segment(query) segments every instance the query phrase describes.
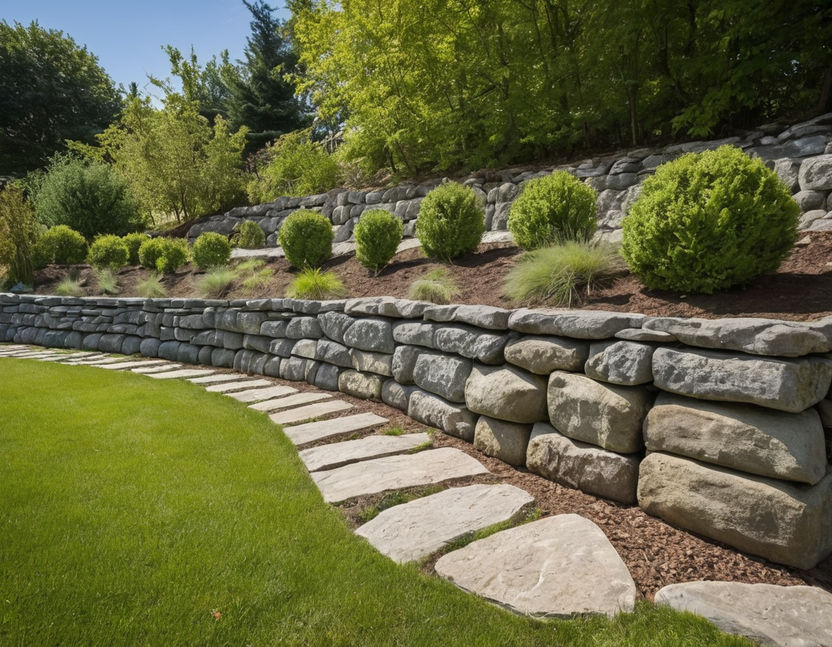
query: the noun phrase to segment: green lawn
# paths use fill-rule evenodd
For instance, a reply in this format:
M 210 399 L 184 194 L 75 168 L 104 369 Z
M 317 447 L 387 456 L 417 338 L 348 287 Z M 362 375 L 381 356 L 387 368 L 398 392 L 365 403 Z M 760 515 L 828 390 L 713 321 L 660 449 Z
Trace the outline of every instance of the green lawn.
M 598 617 L 564 622 L 541 622 L 515 616 L 411 568 L 398 567 L 351 534 L 338 511 L 324 504 L 287 438 L 263 416 L 232 400 L 181 381 L 158 382 L 139 375 L 0 358 L 0 645 L 255 645 L 439 645 L 444 646 L 565 645 L 742 645 L 746 642 L 722 635 L 701 619 L 644 604 L 613 622 Z

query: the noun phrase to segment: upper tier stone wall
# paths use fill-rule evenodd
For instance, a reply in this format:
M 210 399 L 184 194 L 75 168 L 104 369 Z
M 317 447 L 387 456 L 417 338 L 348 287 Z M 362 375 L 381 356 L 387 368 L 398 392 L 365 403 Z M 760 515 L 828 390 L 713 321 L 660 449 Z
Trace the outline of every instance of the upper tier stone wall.
M 595 311 L 507 309 L 464 305 L 442 306 L 390 298 L 368 298 L 337 301 L 72 298 L 0 294 L 0 340 L 142 355 L 305 381 L 322 388 L 384 401 L 424 423 L 474 443 L 482 451 L 573 488 L 626 503 L 633 503 L 678 525 L 780 563 L 809 569 L 832 551 L 832 472 L 829 462 L 832 433 L 832 317 L 809 323 L 756 319 L 680 319 Z
M 554 170 L 568 170 L 597 191 L 598 237 L 612 241 L 619 240 L 621 222 L 627 210 L 639 194 L 642 180 L 656 171 L 658 166 L 685 153 L 711 150 L 726 144 L 737 146 L 753 157 L 759 157 L 775 170 L 791 191 L 801 210 L 800 230 L 832 230 L 832 113 L 783 129 L 769 127 L 751 132 L 742 137 L 683 143 L 656 149 L 643 148 L 558 166 L 532 169 L 517 168 L 473 174 L 458 180 L 472 188 L 485 202 L 486 230 L 506 230 L 510 204 L 528 180 L 550 174 Z M 383 190 L 355 191 L 337 189 L 324 194 L 301 197 L 281 197 L 272 202 L 250 207 L 240 207 L 208 218 L 192 226 L 188 233 L 190 240 L 206 231 L 231 234 L 242 220 L 255 220 L 265 232 L 267 246 L 276 246 L 280 225 L 287 216 L 298 208 L 307 208 L 319 211 L 328 217 L 335 227 L 335 243 L 352 240 L 354 227 L 364 210 L 380 208 L 392 212 L 404 222 L 405 236 L 413 236 L 421 201 L 442 180 L 437 178 L 423 183 L 405 183 Z

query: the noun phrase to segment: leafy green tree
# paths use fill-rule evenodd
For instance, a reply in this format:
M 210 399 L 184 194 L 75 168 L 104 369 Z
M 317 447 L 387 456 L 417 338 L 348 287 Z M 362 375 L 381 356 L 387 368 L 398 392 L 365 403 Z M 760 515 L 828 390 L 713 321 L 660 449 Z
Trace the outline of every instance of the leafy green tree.
M 34 21 L 27 27 L 18 23 L 10 24 L 0 20 L 0 148 L 0 174 L 20 175 L 41 166 L 52 154 L 65 148 L 65 140 L 72 139 L 89 143 L 116 117 L 121 106 L 120 98 L 112 80 L 100 66 L 95 56 L 60 31 L 43 29 Z

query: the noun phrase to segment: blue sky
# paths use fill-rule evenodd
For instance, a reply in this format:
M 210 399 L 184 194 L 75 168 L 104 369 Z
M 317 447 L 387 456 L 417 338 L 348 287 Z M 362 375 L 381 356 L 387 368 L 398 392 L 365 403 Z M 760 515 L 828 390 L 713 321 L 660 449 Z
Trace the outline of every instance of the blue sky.
M 232 60 L 241 58 L 249 31 L 250 13 L 240 0 L 135 0 L 128 2 L 118 0 L 0 0 L 0 20 L 27 24 L 36 19 L 42 27 L 61 30 L 98 57 L 99 62 L 117 84 L 127 86 L 130 81 L 136 81 L 141 89 L 149 92 L 153 89 L 147 82 L 147 73 L 164 78 L 169 75 L 169 63 L 161 48 L 170 43 L 185 53 L 189 52 L 192 44 L 201 63 L 224 49 L 229 49 Z M 284 19 L 289 17 L 282 0 L 274 0 L 268 4 L 280 8 L 278 15 Z

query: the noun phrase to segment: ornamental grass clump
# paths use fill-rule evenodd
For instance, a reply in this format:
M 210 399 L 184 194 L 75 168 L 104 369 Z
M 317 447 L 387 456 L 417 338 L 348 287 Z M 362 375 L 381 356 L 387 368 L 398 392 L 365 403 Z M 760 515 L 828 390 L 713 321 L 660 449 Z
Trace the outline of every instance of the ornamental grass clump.
M 447 182 L 431 190 L 422 202 L 416 225 L 416 234 L 426 255 L 437 260 L 449 261 L 458 256 L 475 251 L 479 244 L 485 229 L 483 208 L 480 200 L 471 188 L 454 182 Z
M 137 294 L 141 297 L 146 298 L 163 298 L 167 296 L 167 291 L 163 284 L 161 274 L 154 272 L 145 278 L 137 282 L 135 289 Z
M 210 298 L 219 298 L 227 294 L 233 284 L 238 279 L 238 274 L 233 268 L 222 266 L 218 267 L 213 267 L 205 276 L 201 278 L 197 284 L 197 289 L 201 297 Z
M 377 275 L 380 271 L 393 257 L 402 239 L 403 227 L 401 220 L 389 212 L 381 209 L 372 209 L 362 214 L 355 228 L 356 252 L 356 259 L 365 267 L 369 269 Z
M 115 295 L 119 293 L 118 280 L 116 273 L 110 267 L 106 267 L 95 271 L 95 275 L 99 293 L 106 295 Z
M 278 241 L 284 252 L 289 263 L 294 267 L 300 269 L 318 267 L 331 257 L 332 251 L 333 232 L 331 223 L 326 217 L 319 213 L 309 210 L 301 209 L 290 214 L 283 223 L 280 229 Z
M 645 180 L 641 194 L 623 221 L 622 255 L 632 271 L 650 288 L 692 293 L 710 293 L 746 283 L 765 273 L 775 271 L 795 244 L 800 210 L 786 186 L 760 159 L 752 159 L 736 148 L 724 145 L 715 151 L 687 154 L 658 168 L 655 175 Z
M 423 277 L 413 282 L 410 287 L 409 292 L 409 298 L 422 301 L 427 301 L 438 304 L 448 304 L 455 297 L 459 295 L 460 291 L 451 273 L 446 268 L 440 267 L 429 272 Z
M 251 259 L 240 263 L 235 268 L 241 280 L 242 291 L 247 295 L 251 295 L 255 293 L 266 286 L 274 276 L 274 270 L 265 266 L 265 262 L 260 259 Z
M 565 171 L 557 171 L 548 176 L 530 180 L 512 204 L 509 212 L 508 227 L 518 245 L 527 251 L 567 241 L 588 241 L 596 230 L 596 195 L 593 189 L 571 174 Z
M 318 300 L 334 299 L 345 296 L 346 292 L 342 280 L 332 271 L 322 271 L 318 268 L 308 268 L 300 272 L 287 288 L 286 296 L 290 298 Z

